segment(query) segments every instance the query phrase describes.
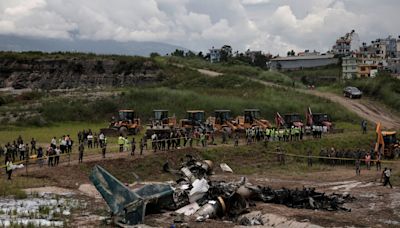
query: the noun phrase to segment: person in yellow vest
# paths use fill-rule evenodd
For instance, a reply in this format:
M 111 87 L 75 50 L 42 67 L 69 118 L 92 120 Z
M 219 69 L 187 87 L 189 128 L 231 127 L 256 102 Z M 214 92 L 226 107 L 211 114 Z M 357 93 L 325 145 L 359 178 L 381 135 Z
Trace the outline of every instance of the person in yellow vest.
M 267 140 L 268 142 L 270 139 L 271 129 L 267 128 L 266 129 L 266 134 L 265 132 Z
M 129 149 L 129 144 L 130 144 L 128 139 L 126 136 L 124 139 L 124 152 L 127 152 Z
M 125 141 L 124 137 L 123 137 L 121 133 L 118 139 L 119 151 L 119 152 L 123 152 L 123 148 Z
M 8 157 L 7 155 L 6 160 L 6 172 L 8 175 L 8 180 L 11 180 L 12 170 L 13 172 L 13 165 L 12 160 L 9 155 Z

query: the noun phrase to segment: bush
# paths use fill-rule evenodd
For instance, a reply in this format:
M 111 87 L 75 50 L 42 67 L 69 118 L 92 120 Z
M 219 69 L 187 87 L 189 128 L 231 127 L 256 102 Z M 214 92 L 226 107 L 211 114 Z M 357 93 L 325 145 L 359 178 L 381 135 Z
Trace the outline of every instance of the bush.
M 44 95 L 44 93 L 43 92 L 35 91 L 31 91 L 29 92 L 24 92 L 19 95 L 15 98 L 15 100 L 20 101 L 30 101 L 37 100 L 43 97 Z

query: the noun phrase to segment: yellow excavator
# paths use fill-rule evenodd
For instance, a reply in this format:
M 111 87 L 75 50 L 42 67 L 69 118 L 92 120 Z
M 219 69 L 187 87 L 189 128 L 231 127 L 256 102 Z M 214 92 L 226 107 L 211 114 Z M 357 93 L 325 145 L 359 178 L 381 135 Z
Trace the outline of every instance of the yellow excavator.
M 382 131 L 381 127 L 381 123 L 377 123 L 376 131 L 377 135 L 376 145 L 375 146 L 375 151 L 376 153 L 381 152 L 384 158 L 392 159 L 399 155 L 400 147 L 399 141 L 397 140 L 396 136 L 397 132 L 395 131 Z

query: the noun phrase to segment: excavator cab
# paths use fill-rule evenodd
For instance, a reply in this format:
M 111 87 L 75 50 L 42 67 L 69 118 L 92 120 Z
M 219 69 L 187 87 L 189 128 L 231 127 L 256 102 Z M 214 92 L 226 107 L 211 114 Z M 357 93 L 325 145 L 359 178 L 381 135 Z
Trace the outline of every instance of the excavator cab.
M 205 120 L 205 112 L 201 110 L 191 110 L 187 111 L 187 118 L 189 121 L 203 123 Z
M 168 124 L 169 121 L 168 120 L 169 116 L 168 118 L 168 110 L 153 110 L 154 117 L 153 115 L 154 121 L 159 122 L 164 124 Z
M 119 110 L 118 115 L 118 119 L 119 117 L 118 121 L 128 122 L 131 121 L 132 121 L 132 123 L 135 118 L 135 114 L 134 110 Z
M 302 127 L 303 125 L 300 114 L 296 113 L 292 113 L 294 114 L 288 114 L 284 115 L 284 120 L 287 125 L 288 128 L 291 128 L 293 126 L 298 127 Z
M 256 120 L 260 118 L 261 114 L 260 110 L 258 109 L 245 109 L 244 112 L 245 123 L 249 123 L 251 124 Z
M 397 143 L 397 141 L 396 132 L 394 131 L 383 131 L 382 133 L 385 145 L 388 145 Z
M 396 131 L 382 131 L 382 133 L 384 144 L 384 156 L 387 158 L 394 158 L 397 156 L 399 156 L 398 151 L 399 153 L 400 146 L 396 136 Z
M 222 125 L 223 124 L 227 121 L 231 120 L 231 110 L 215 110 L 214 115 L 215 113 L 215 123 L 218 124 Z
M 145 135 L 149 137 L 155 133 L 160 134 L 164 134 L 168 133 L 168 134 L 172 131 L 177 127 L 176 117 L 175 116 L 169 117 L 168 114 L 168 110 L 153 110 L 153 117 L 150 122 L 151 123 L 147 124 Z
M 204 126 L 205 120 L 205 112 L 202 110 L 188 110 L 186 113 L 186 119 L 182 119 L 180 120 L 180 124 L 181 128 L 189 129 L 195 127 L 199 127 L 203 129 L 207 128 Z
M 330 117 L 326 114 L 318 113 L 314 113 L 313 116 L 313 122 L 321 125 L 322 123 L 327 122 L 331 122 Z

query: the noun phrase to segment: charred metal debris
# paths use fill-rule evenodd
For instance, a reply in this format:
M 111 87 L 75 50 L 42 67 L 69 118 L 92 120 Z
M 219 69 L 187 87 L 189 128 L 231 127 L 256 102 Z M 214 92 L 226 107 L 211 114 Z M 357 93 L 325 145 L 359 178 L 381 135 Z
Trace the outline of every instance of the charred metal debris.
M 146 214 L 152 214 L 167 211 L 174 211 L 178 214 L 189 216 L 199 222 L 209 219 L 225 218 L 243 225 L 248 224 L 262 224 L 262 220 L 247 221 L 242 215 L 250 212 L 251 207 L 257 202 L 281 204 L 294 208 L 335 211 L 352 211 L 342 205 L 355 199 L 349 195 L 317 193 L 314 188 L 292 189 L 273 189 L 269 187 L 252 185 L 244 176 L 237 182 L 214 181 L 209 179 L 214 167 L 213 161 L 196 159 L 188 154 L 185 161 L 181 161 L 181 166 L 176 169 L 172 169 L 167 162 L 163 167 L 164 171 L 174 174 L 177 178 L 176 182 L 145 184 L 132 190 L 126 186 L 98 165 L 91 172 L 90 179 L 107 203 L 114 217 L 116 223 L 129 225 L 142 224 Z M 230 167 L 224 164 L 225 169 Z

